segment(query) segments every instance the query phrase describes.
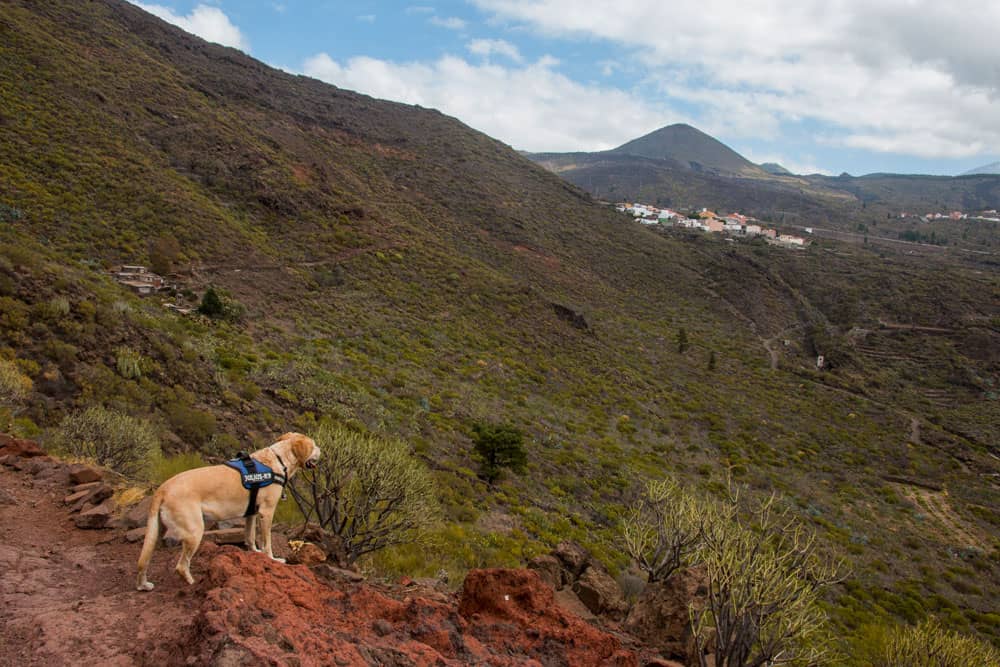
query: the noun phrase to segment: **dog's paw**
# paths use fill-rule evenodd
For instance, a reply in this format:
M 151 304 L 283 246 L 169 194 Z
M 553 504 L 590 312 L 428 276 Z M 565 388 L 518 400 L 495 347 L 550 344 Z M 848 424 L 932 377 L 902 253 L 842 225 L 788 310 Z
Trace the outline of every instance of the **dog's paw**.
M 137 587 L 137 591 L 149 591 L 153 590 L 154 586 L 152 582 L 147 581 Z
M 247 547 L 249 551 L 256 553 L 260 553 L 263 551 L 262 550 L 254 545 L 248 545 Z
M 287 559 L 283 558 L 272 556 L 271 555 L 271 559 L 277 562 L 285 564 Z

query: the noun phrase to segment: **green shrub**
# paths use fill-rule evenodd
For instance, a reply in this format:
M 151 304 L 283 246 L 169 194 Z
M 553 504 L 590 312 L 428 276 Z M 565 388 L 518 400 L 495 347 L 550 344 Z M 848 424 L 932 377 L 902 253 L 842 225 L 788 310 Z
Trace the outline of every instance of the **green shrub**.
M 648 576 L 649 582 L 664 581 L 677 569 L 690 564 L 702 539 L 702 523 L 707 509 L 700 497 L 671 478 L 648 482 L 643 495 L 624 518 L 622 524 L 622 533 L 628 554 Z
M 34 385 L 30 379 L 21 373 L 15 362 L 0 359 L 0 406 L 11 408 L 26 400 Z
M 67 416 L 55 432 L 51 444 L 54 450 L 69 455 L 92 460 L 117 472 L 130 479 L 144 479 L 148 477 L 160 456 L 159 440 L 151 424 L 144 420 L 134 418 L 122 413 L 96 406 Z
M 139 379 L 142 375 L 142 355 L 132 348 L 125 346 L 121 346 L 116 349 L 116 366 L 120 375 L 127 379 Z
M 987 665 L 1000 665 L 1000 650 L 982 640 L 945 630 L 936 619 L 928 619 L 915 626 L 898 625 L 890 629 L 878 628 L 868 642 L 864 663 L 876 667 L 983 667 Z
M 332 537 L 325 546 L 343 563 L 350 564 L 362 556 L 389 546 L 419 542 L 425 538 L 428 530 L 438 522 L 440 511 L 432 478 L 426 468 L 411 457 L 405 444 L 399 440 L 355 432 L 342 426 L 322 423 L 313 437 L 323 453 L 320 466 L 311 473 L 300 474 L 289 488 L 306 521 L 316 522 Z
M 216 429 L 216 420 L 213 414 L 195 408 L 184 402 L 177 401 L 169 404 L 164 408 L 172 430 L 192 445 L 200 446 L 210 441 Z
M 156 485 L 161 484 L 175 475 L 185 471 L 207 465 L 207 464 L 200 454 L 196 452 L 180 454 L 168 457 L 163 457 L 156 461 L 152 468 L 151 479 Z

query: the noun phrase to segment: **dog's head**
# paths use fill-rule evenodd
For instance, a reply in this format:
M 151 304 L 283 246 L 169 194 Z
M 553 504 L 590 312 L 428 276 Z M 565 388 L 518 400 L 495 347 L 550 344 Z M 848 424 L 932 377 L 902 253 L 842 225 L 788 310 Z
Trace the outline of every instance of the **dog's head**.
M 281 436 L 280 442 L 286 443 L 287 447 L 299 463 L 306 468 L 312 469 L 316 466 L 321 455 L 321 451 L 312 438 L 299 433 L 290 432 Z

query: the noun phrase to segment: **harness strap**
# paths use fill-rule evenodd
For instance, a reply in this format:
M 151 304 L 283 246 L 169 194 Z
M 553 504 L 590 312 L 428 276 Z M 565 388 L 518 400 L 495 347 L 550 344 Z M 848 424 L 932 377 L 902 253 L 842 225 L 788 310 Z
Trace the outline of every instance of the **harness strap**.
M 274 453 L 279 462 L 282 467 L 284 474 L 280 475 L 272 471 L 268 467 L 252 458 L 248 453 L 242 451 L 237 453 L 237 458 L 243 465 L 248 475 L 252 475 L 258 472 L 259 467 L 271 474 L 272 482 L 263 483 L 263 487 L 273 482 L 282 486 L 282 499 L 286 498 L 285 492 L 284 488 L 288 479 L 288 474 L 287 467 L 279 455 L 275 451 Z M 258 513 L 257 500 L 258 492 L 262 485 L 258 483 L 249 485 L 249 495 L 247 508 L 243 516 L 249 517 Z

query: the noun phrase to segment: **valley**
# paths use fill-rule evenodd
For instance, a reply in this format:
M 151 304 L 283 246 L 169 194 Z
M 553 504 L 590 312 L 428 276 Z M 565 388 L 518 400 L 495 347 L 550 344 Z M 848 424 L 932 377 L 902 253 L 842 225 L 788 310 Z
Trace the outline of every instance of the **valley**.
M 448 572 L 454 582 L 472 568 L 518 566 L 569 538 L 585 546 L 617 576 L 631 572 L 621 541 L 621 518 L 644 480 L 674 473 L 706 497 L 722 497 L 734 481 L 756 498 L 777 490 L 785 506 L 818 534 L 823 554 L 847 558 L 851 575 L 823 601 L 847 655 L 870 627 L 936 616 L 950 628 L 1000 644 L 1000 282 L 997 223 L 972 220 L 921 223 L 947 245 L 909 245 L 898 238 L 913 222 L 887 216 L 905 209 L 996 209 L 1000 177 L 774 176 L 719 151 L 700 171 L 665 159 L 617 153 L 529 158 L 437 111 L 376 99 L 271 68 L 237 51 L 203 42 L 119 0 L 31 2 L 0 2 L 0 359 L 14 363 L 34 384 L 19 409 L 0 412 L 15 433 L 42 441 L 68 416 L 95 403 L 149 421 L 167 457 L 195 453 L 210 463 L 294 429 L 309 433 L 323 420 L 403 439 L 436 481 L 444 516 L 431 549 L 405 545 L 374 555 L 364 567 L 388 579 Z M 785 231 L 812 226 L 809 246 L 793 252 L 758 240 L 727 244 L 722 234 L 652 229 L 615 211 L 602 201 L 641 201 L 662 208 L 740 210 Z M 512 423 L 525 435 L 527 471 L 488 483 L 478 473 L 471 439 L 475 424 Z M 112 279 L 111 267 L 162 263 L 172 290 L 142 297 Z M 197 314 L 209 288 L 222 296 L 223 317 Z

